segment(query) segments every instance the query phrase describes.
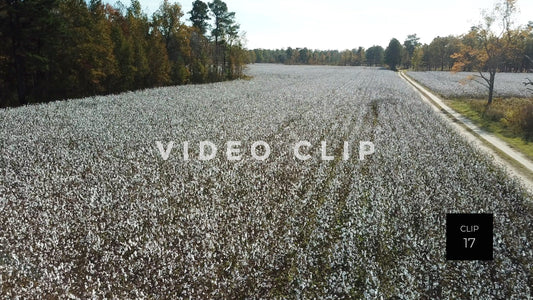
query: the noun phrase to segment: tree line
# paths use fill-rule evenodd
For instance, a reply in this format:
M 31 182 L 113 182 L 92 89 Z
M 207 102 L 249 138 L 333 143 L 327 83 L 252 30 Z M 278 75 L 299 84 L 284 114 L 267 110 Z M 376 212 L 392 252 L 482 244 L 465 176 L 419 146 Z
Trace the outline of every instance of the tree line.
M 454 64 L 458 61 L 456 57 L 452 57 L 455 53 L 459 53 L 464 45 L 469 43 L 478 31 L 478 27 L 472 27 L 468 34 L 457 36 L 436 37 L 428 44 L 419 43 L 420 38 L 415 34 L 408 35 L 404 42 L 400 43 L 398 39 L 393 38 L 387 47 L 373 46 L 367 49 L 361 47 L 343 51 L 333 50 L 312 50 L 305 48 L 292 48 L 271 50 L 265 49 L 257 49 L 249 50 L 249 57 L 252 62 L 261 63 L 326 65 L 355 66 L 386 66 L 423 71 L 449 71 L 453 69 Z M 501 72 L 524 72 L 533 69 L 533 61 L 528 58 L 533 58 L 533 21 L 520 32 L 521 37 L 517 41 L 515 54 L 507 57 L 501 64 Z M 467 71 L 473 71 L 471 66 Z
M 256 63 L 269 63 L 292 64 L 327 65 L 359 66 L 363 65 L 378 66 L 384 65 L 384 55 L 385 51 L 383 47 L 379 46 L 374 46 L 367 49 L 360 47 L 356 49 L 342 51 L 336 50 L 313 50 L 306 48 L 297 48 L 277 49 L 273 50 L 267 49 L 258 49 L 248 50 L 249 60 Z
M 186 13 L 193 26 L 184 24 L 184 12 L 179 4 L 164 1 L 153 15 L 149 17 L 142 11 L 139 0 L 132 0 L 130 6 L 105 4 L 99 0 L 1 0 L 0 5 L 0 107 L 13 106 L 53 100 L 119 92 L 168 85 L 211 82 L 232 79 L 242 76 L 243 67 L 248 56 L 242 44 L 238 25 L 235 20 L 235 13 L 228 11 L 227 4 L 220 0 L 205 3 L 199 0 L 194 1 L 192 10 Z

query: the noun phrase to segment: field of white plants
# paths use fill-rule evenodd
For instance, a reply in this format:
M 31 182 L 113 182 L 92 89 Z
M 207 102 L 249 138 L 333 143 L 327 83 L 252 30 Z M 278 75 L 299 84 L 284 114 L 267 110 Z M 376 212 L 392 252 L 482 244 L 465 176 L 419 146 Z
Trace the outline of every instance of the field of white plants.
M 67 297 L 74 298 L 280 298 L 315 298 L 334 297 L 418 299 L 495 299 L 528 298 L 533 294 L 533 217 L 532 198 L 487 157 L 463 140 L 420 99 L 417 93 L 394 72 L 374 68 L 253 65 L 247 71 L 254 79 L 212 84 L 160 88 L 109 96 L 64 101 L 0 111 L 0 292 L 1 298 Z M 494 261 L 445 261 L 445 213 L 494 213 Z M 229 162 L 222 153 L 209 162 L 196 160 L 198 141 L 210 140 L 222 149 L 226 141 L 242 141 L 243 160 Z M 373 141 L 376 152 L 362 161 L 354 154 L 345 162 L 340 155 L 344 142 Z M 191 160 L 184 160 L 179 146 L 163 161 L 155 141 L 189 142 Z M 247 150 L 252 141 L 267 141 L 273 152 L 265 162 L 252 159 Z M 293 143 L 304 140 L 311 142 L 313 158 L 305 161 L 295 159 L 290 149 Z M 319 147 L 321 141 L 327 141 L 335 160 L 321 161 Z
M 406 74 L 420 83 L 446 98 L 484 98 L 488 97 L 488 89 L 485 82 L 482 78 L 478 77 L 479 73 L 471 72 L 458 72 L 456 73 L 444 71 L 418 72 L 411 71 Z M 523 83 L 528 78 L 533 79 L 533 74 L 517 73 L 496 73 L 494 93 L 495 97 L 519 97 L 521 98 L 532 97 L 531 92 L 527 90 Z M 488 79 L 488 73 L 486 75 Z

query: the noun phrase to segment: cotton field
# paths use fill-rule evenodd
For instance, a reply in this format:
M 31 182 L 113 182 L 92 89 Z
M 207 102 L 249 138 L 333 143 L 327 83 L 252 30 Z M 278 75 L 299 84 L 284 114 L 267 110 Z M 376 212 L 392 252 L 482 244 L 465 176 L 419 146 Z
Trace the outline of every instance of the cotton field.
M 419 72 L 415 72 L 409 71 L 407 75 L 434 91 L 447 98 L 484 98 L 488 97 L 488 89 L 484 80 L 479 75 L 479 73 L 471 72 L 458 72 L 456 73 L 443 71 Z M 494 92 L 496 97 L 532 97 L 531 92 L 524 86 L 523 82 L 527 81 L 526 78 L 533 78 L 533 74 L 515 73 L 497 73 L 495 79 L 495 85 Z M 487 78 L 489 74 L 484 74 Z
M 117 95 L 63 101 L 0 111 L 1 170 L 0 193 L 0 295 L 4 298 L 212 298 L 350 298 L 450 299 L 529 298 L 533 293 L 533 218 L 532 197 L 484 155 L 457 135 L 396 73 L 378 68 L 253 65 L 246 71 L 253 79 L 211 84 L 160 88 Z M 494 213 L 494 261 L 445 261 L 445 213 Z M 200 141 L 211 141 L 220 151 L 212 160 L 197 160 Z M 265 161 L 252 158 L 249 147 L 258 140 L 269 144 L 271 153 Z M 242 159 L 233 161 L 225 158 L 225 143 L 240 140 Z M 293 156 L 294 143 L 307 140 L 310 159 L 300 160 Z M 361 160 L 356 151 L 360 141 L 372 141 L 375 151 Z M 322 140 L 333 160 L 320 160 Z M 344 142 L 353 146 L 354 155 L 343 159 Z M 163 160 L 159 147 L 166 151 L 170 140 L 177 144 Z M 189 159 L 184 159 L 183 142 L 187 142 Z

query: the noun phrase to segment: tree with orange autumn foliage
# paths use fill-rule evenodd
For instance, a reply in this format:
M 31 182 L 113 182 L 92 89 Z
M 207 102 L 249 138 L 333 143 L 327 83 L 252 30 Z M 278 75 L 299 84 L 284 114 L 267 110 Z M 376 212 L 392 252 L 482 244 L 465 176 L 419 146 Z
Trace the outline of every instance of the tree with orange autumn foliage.
M 214 16 L 217 30 L 207 36 L 209 6 L 200 0 L 195 1 L 195 8 L 190 13 L 193 26 L 185 24 L 181 5 L 173 0 L 163 0 L 159 9 L 150 17 L 143 12 L 139 0 L 131 0 L 131 6 L 120 4 L 111 5 L 102 0 L 0 0 L 0 83 L 0 108 L 70 98 L 74 98 L 175 84 L 200 83 L 233 79 L 243 76 L 243 67 L 248 60 L 235 19 L 235 13 L 229 12 L 226 4 L 221 0 L 214 0 L 215 5 L 211 12 Z
M 488 100 L 487 105 L 492 104 L 496 73 L 506 69 L 506 63 L 513 58 L 514 54 L 518 52 L 520 42 L 524 36 L 523 31 L 519 28 L 513 28 L 513 17 L 517 10 L 516 4 L 517 0 L 504 0 L 500 3 L 496 4 L 493 10 L 489 12 L 483 11 L 483 22 L 479 25 L 471 28 L 470 32 L 463 37 L 460 50 L 451 56 L 455 61 L 451 71 L 457 72 L 462 71 L 476 71 L 479 75 L 471 76 L 468 79 L 476 81 L 488 88 Z

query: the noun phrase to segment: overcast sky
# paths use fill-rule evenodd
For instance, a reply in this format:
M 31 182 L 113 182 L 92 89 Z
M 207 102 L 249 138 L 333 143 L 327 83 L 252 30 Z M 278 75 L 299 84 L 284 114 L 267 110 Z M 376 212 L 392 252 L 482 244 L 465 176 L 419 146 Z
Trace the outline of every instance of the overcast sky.
M 246 32 L 247 48 L 264 48 L 271 49 L 291 47 L 307 47 L 311 49 L 351 49 L 361 46 L 367 48 L 374 45 L 387 46 L 392 36 L 403 42 L 408 34 L 416 33 L 423 43 L 429 43 L 435 36 L 457 35 L 467 32 L 469 28 L 479 22 L 482 9 L 489 9 L 494 6 L 495 0 L 382 0 L 325 0 L 226 0 L 229 10 L 236 12 L 236 20 L 241 26 L 241 30 Z M 518 24 L 524 24 L 533 20 L 533 0 L 519 0 Z M 157 10 L 162 0 L 140 0 L 143 10 L 150 15 Z M 193 0 L 178 1 L 181 5 L 185 14 L 184 19 L 188 19 Z M 122 0 L 128 6 L 130 0 Z M 176 1 L 169 0 L 172 4 Z

